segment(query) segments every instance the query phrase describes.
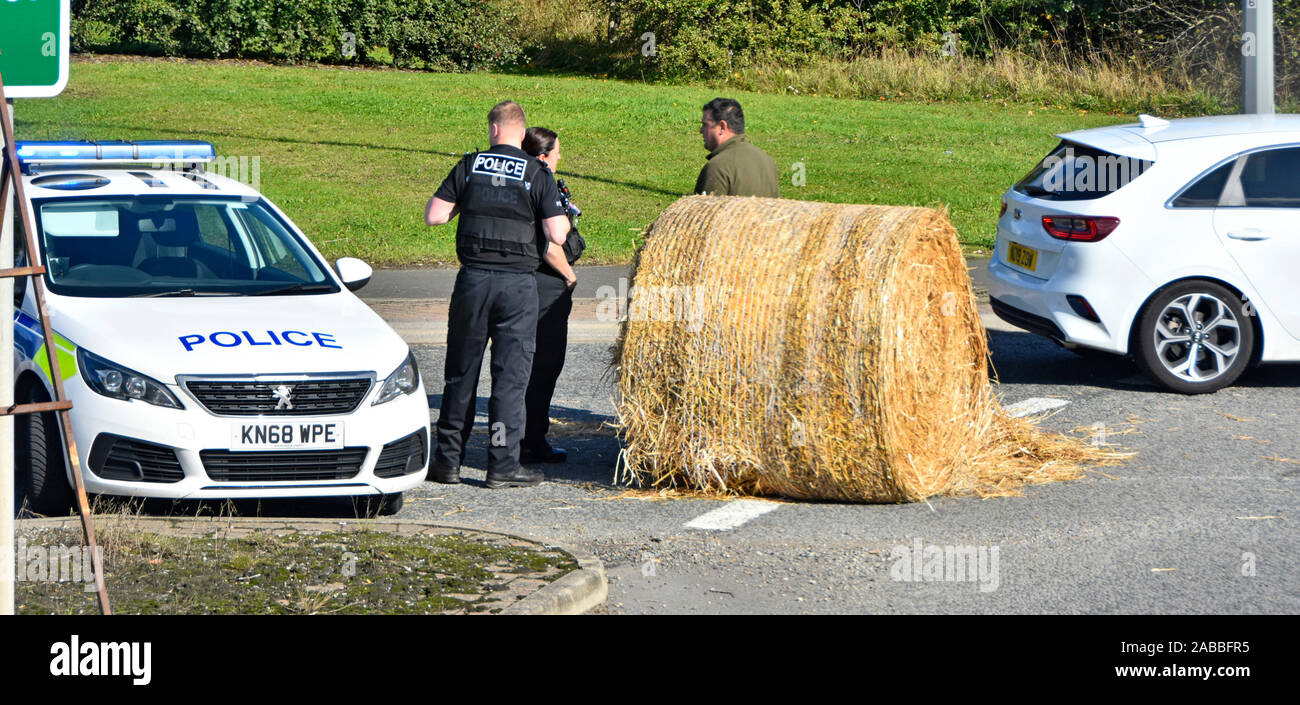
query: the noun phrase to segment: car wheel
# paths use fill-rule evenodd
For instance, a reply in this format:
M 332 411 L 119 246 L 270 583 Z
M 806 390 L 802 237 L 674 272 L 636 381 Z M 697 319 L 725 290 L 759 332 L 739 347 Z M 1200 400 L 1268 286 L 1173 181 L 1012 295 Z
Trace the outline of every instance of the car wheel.
M 1210 393 L 1231 385 L 1249 365 L 1255 343 L 1253 326 L 1240 299 L 1224 287 L 1205 281 L 1191 281 L 1172 286 L 1158 293 L 1146 306 L 1137 323 L 1135 358 L 1146 373 L 1160 384 L 1172 390 L 1186 394 Z
M 366 517 L 390 516 L 399 512 L 404 503 L 404 495 L 400 492 L 376 497 L 372 495 L 358 497 L 354 498 L 354 507 L 358 515 Z
M 45 412 L 17 416 L 15 424 L 15 464 L 23 480 L 27 508 L 35 513 L 43 515 L 64 515 L 70 512 L 73 502 L 72 490 L 68 483 L 56 412 Z

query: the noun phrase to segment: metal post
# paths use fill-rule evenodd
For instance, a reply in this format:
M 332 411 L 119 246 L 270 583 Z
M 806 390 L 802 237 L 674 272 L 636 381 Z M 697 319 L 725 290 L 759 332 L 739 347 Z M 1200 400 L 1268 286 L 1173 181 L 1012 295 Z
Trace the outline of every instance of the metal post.
M 16 467 L 14 460 L 13 416 L 0 416 L 0 615 L 11 615 L 15 613 L 15 559 L 14 491 L 16 480 Z M 0 278 L 0 351 L 7 353 L 0 356 L 0 407 L 7 408 L 14 403 L 14 385 L 12 356 L 13 346 L 13 278 Z M 16 209 L 12 188 L 3 188 L 5 203 L 0 203 L 0 269 L 12 268 L 14 246 L 13 220 Z M 13 102 L 9 100 L 6 109 L 11 119 L 13 115 Z M 4 138 L 0 130 L 0 145 Z
M 1274 98 L 1274 21 L 1273 0 L 1244 0 L 1244 21 L 1242 41 L 1243 67 L 1243 114 L 1271 114 L 1275 113 Z

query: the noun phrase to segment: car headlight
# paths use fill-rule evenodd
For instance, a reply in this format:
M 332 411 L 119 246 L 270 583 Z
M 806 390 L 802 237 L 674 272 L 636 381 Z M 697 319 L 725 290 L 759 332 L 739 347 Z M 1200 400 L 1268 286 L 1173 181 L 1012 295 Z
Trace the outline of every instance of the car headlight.
M 392 400 L 404 394 L 410 394 L 415 392 L 419 386 L 420 382 L 418 367 L 412 352 L 405 361 L 385 379 L 378 396 L 372 405 L 378 405 Z
M 183 409 L 183 404 L 159 381 L 112 362 L 79 348 L 77 352 L 83 379 L 92 390 L 104 396 L 129 401 L 137 400 L 161 407 Z

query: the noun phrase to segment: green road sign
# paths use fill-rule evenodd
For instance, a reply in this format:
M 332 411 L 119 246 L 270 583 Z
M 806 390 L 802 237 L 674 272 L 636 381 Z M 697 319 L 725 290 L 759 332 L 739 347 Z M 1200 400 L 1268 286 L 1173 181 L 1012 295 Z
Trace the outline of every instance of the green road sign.
M 69 59 L 69 0 L 0 0 L 0 75 L 3 79 L 7 98 L 53 97 L 61 93 L 68 81 Z

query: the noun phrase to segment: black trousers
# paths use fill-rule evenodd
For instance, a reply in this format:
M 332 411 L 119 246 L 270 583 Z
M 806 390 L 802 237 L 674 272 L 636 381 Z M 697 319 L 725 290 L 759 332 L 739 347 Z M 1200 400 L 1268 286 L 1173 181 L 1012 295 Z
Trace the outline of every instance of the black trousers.
M 572 292 L 561 277 L 539 270 L 536 275 L 538 298 L 538 314 L 536 334 L 536 349 L 526 395 L 526 421 L 524 445 L 531 448 L 540 448 L 544 446 L 549 428 L 549 409 L 556 385 L 564 364 L 567 344 L 568 320 L 573 306 Z
M 489 443 L 487 471 L 491 476 L 511 473 L 518 465 L 525 418 L 524 399 L 533 362 L 538 301 L 536 282 L 533 272 L 507 272 L 486 270 L 465 266 L 459 271 L 450 303 L 445 370 L 445 383 L 437 429 L 436 460 L 450 468 L 460 468 L 473 425 L 480 372 L 486 345 L 491 340 L 491 397 L 489 403 Z

